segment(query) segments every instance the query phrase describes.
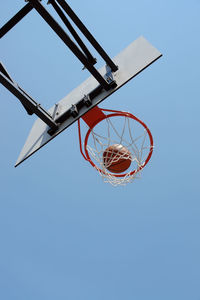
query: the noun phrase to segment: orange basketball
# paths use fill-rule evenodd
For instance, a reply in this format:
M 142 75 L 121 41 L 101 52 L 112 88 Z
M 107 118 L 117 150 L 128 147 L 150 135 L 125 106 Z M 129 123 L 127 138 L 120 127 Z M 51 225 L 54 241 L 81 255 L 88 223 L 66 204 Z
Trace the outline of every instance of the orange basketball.
M 118 144 L 114 144 L 105 149 L 105 150 L 103 153 L 103 162 L 106 169 L 113 173 L 121 173 L 125 171 L 130 167 L 131 163 L 131 154 L 129 150 L 125 147 L 122 145 Z

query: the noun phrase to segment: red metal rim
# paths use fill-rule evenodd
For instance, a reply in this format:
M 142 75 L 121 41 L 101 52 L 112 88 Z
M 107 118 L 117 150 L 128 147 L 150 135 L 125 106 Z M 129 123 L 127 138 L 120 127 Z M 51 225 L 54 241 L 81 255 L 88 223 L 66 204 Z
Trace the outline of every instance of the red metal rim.
M 91 132 L 97 124 L 98 124 L 102 121 L 108 118 L 120 116 L 128 117 L 138 122 L 144 127 L 148 134 L 150 142 L 150 148 L 149 153 L 144 163 L 137 169 L 136 169 L 129 173 L 118 174 L 114 174 L 112 173 L 111 172 L 112 176 L 119 177 L 123 177 L 129 174 L 129 176 L 131 176 L 137 173 L 143 169 L 149 161 L 152 155 L 153 149 L 153 138 L 151 133 L 149 129 L 146 125 L 146 124 L 136 117 L 130 113 L 126 112 L 121 112 L 115 111 L 115 112 L 108 115 L 106 115 L 102 118 L 97 120 L 89 129 L 86 134 L 84 144 L 84 149 L 86 158 L 94 168 L 98 170 L 100 172 L 105 174 L 105 173 L 102 169 L 98 168 L 95 164 L 91 159 L 87 149 L 88 140 Z M 105 108 L 105 111 L 112 111 L 110 110 L 106 110 Z

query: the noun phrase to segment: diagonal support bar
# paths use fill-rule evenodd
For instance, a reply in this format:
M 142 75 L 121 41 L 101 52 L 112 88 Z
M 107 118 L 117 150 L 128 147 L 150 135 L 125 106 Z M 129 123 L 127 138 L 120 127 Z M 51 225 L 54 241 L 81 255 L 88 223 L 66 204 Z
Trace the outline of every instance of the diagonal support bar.
M 111 69 L 114 72 L 118 70 L 118 68 L 104 50 L 93 36 L 85 26 L 79 18 L 65 1 L 66 0 L 56 0 L 59 4 L 72 20 L 93 46 L 105 61 Z
M 58 125 L 48 113 L 35 101 L 26 93 L 15 83 L 14 83 L 8 79 L 1 71 L 0 74 L 0 83 L 10 91 L 13 95 L 17 97 L 26 109 L 33 113 L 34 113 L 42 120 L 51 128 L 55 130 L 59 129 L 58 128 Z
M 105 90 L 109 90 L 111 87 L 110 85 L 93 66 L 92 64 L 88 62 L 87 58 L 77 46 L 70 38 L 63 29 L 49 13 L 38 0 L 28 0 L 31 4 L 37 11 L 47 23 L 55 32 L 74 54 L 82 63 L 95 78 L 102 86 Z
M 96 62 L 96 60 L 92 55 L 79 36 L 67 18 L 61 9 L 55 1 L 56 0 L 49 0 L 48 3 L 49 4 L 51 4 L 66 26 L 78 44 L 87 57 L 88 61 L 94 65 Z
M 19 22 L 30 12 L 33 8 L 30 3 L 27 3 L 19 12 L 8 21 L 5 25 L 1 27 L 0 32 L 0 38 L 1 38 L 10 30 Z
M 2 72 L 13 84 L 23 91 L 24 94 L 26 92 L 22 90 L 18 85 L 12 78 L 6 69 L 2 62 L 0 62 L 0 72 Z M 22 103 L 22 104 L 26 110 L 29 115 L 32 115 L 33 113 L 31 110 Z
M 8 79 L 14 83 L 14 80 L 13 80 L 8 72 L 2 62 L 0 62 L 0 72 L 2 72 Z

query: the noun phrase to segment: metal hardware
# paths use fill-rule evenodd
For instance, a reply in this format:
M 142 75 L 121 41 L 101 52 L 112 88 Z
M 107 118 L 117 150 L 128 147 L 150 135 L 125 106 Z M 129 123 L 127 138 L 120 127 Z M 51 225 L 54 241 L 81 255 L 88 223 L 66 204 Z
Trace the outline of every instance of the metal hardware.
M 75 119 L 78 115 L 78 110 L 76 105 L 72 105 L 71 110 L 70 108 L 70 113 Z
M 89 95 L 84 95 L 83 101 L 84 103 L 87 107 L 91 106 L 92 102 Z

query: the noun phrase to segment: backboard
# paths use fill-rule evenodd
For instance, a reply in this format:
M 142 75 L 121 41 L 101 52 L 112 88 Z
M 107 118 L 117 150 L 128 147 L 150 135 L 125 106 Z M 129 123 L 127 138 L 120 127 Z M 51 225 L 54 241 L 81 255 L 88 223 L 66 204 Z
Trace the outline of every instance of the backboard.
M 99 71 L 103 78 L 116 82 L 112 89 L 107 90 L 101 87 L 96 79 L 92 76 L 90 77 L 65 97 L 58 102 L 51 108 L 48 111 L 49 115 L 58 123 L 61 121 L 58 129 L 54 132 L 50 130 L 49 126 L 40 119 L 40 118 L 36 120 L 17 160 L 16 167 L 42 147 L 85 114 L 90 110 L 116 91 L 150 65 L 163 55 L 155 48 L 143 37 L 140 37 L 133 42 L 113 59 L 113 61 L 118 67 L 117 71 L 113 72 L 108 65 L 103 66 Z

